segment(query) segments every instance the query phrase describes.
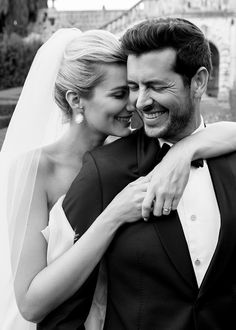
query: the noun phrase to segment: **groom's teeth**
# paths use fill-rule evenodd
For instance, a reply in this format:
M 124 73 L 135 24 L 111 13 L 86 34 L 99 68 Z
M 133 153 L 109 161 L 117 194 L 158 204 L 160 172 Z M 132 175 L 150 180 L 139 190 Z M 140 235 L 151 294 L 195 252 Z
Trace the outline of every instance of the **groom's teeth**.
M 148 119 L 154 119 L 160 117 L 163 113 L 164 115 L 165 111 L 158 111 L 160 112 L 150 113 L 144 113 L 144 117 Z

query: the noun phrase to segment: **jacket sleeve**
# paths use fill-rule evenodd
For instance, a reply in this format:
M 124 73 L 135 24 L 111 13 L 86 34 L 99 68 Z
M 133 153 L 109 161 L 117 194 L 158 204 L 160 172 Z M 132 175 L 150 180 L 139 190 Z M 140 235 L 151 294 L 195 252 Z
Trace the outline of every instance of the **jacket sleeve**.
M 82 169 L 73 182 L 67 193 L 62 205 L 67 218 L 76 233 L 76 239 L 79 239 L 89 227 L 102 211 L 102 193 L 100 185 L 99 174 L 94 160 L 90 153 L 87 153 L 84 158 Z M 38 325 L 38 329 L 48 330 L 59 329 L 67 330 L 84 329 L 84 325 L 90 309 L 96 285 L 98 275 L 99 265 L 98 265 L 78 291 L 71 297 L 53 311 Z
M 69 189 L 66 195 L 62 205 L 68 220 L 78 236 L 79 237 L 83 235 L 88 228 L 103 210 L 102 205 L 102 187 L 100 183 L 100 179 L 98 170 L 94 159 L 90 153 L 87 153 L 84 158 L 83 165 L 80 172 L 75 179 Z

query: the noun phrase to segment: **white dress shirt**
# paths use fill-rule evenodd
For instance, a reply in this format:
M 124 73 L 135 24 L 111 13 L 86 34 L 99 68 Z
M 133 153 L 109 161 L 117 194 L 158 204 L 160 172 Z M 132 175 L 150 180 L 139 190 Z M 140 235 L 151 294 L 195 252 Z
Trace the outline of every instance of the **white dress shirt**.
M 199 168 L 191 167 L 189 179 L 182 197 L 177 208 L 177 210 L 187 243 L 194 270 L 199 288 L 203 279 L 214 253 L 218 240 L 220 225 L 220 214 L 210 174 L 206 161 L 204 159 L 204 166 Z M 204 128 L 203 121 L 200 126 L 193 134 Z M 159 140 L 161 146 L 164 142 L 170 144 L 162 139 Z

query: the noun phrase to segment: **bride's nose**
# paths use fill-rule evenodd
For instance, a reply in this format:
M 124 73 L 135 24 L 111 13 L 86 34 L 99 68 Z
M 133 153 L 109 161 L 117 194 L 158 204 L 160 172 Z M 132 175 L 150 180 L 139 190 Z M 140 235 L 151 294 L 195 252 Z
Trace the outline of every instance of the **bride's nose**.
M 136 109 L 136 107 L 132 104 L 130 100 L 129 99 L 126 106 L 126 110 L 129 112 L 134 112 Z

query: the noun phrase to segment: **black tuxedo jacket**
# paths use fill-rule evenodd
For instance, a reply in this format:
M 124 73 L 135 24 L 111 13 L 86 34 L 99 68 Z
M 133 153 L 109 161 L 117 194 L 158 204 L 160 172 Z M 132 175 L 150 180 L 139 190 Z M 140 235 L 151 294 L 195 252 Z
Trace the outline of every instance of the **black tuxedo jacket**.
M 141 221 L 135 223 L 122 226 L 116 234 L 106 254 L 108 274 L 108 301 L 106 319 L 104 329 L 109 330 L 190 330 L 194 329 L 203 330 L 227 330 L 236 328 L 236 152 L 225 156 L 210 159 L 208 163 L 221 215 L 221 226 L 218 243 L 211 262 L 200 288 L 198 288 L 187 245 L 177 213 L 173 212 L 168 216 L 156 218 L 152 216 L 148 223 Z M 77 234 L 82 235 L 118 192 L 130 182 L 143 175 L 147 174 L 158 162 L 159 145 L 156 139 L 148 138 L 141 129 L 126 138 L 118 140 L 111 144 L 97 149 L 86 155 L 83 168 L 73 183 L 64 201 L 63 205 L 66 215 Z M 84 322 L 87 316 L 92 299 L 98 272 L 98 266 L 78 292 L 46 317 L 44 321 L 38 325 L 38 329 L 62 329 L 67 330 L 84 329 Z

